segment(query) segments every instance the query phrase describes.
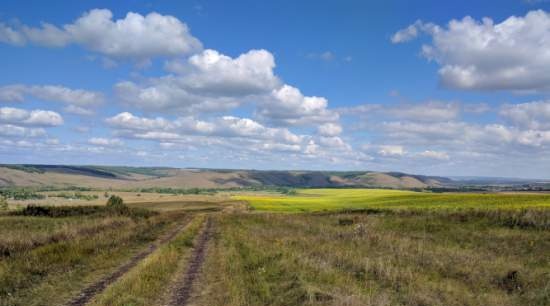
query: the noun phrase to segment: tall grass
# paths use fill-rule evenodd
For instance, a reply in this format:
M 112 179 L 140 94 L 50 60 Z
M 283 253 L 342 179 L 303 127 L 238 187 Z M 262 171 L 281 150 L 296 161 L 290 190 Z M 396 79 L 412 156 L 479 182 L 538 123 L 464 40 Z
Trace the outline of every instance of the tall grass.
M 502 226 L 498 224 L 499 216 L 473 215 L 463 211 L 464 218 L 453 212 L 435 214 L 428 211 L 418 211 L 413 213 L 375 214 L 354 213 L 350 214 L 247 214 L 227 216 L 219 220 L 218 232 L 208 258 L 202 293 L 196 305 L 387 305 L 445 305 L 500 306 L 523 305 L 541 306 L 550 304 L 550 261 L 548 257 L 550 250 L 550 231 L 542 228 Z
M 78 234 L 79 231 L 87 231 L 88 226 L 100 225 L 102 221 L 82 222 L 84 217 L 53 218 L 35 217 L 20 217 L 10 216 L 0 218 L 0 228 L 5 228 L 12 224 L 17 224 L 10 218 L 33 218 L 26 225 L 37 223 L 27 228 L 29 237 L 19 236 L 24 240 L 31 236 L 37 241 L 48 242 L 37 246 L 26 246 L 16 251 L 13 256 L 8 256 L 0 259 L 0 306 L 7 306 L 61 305 L 88 284 L 108 274 L 133 254 L 158 237 L 167 227 L 171 227 L 182 216 L 177 214 L 134 219 L 126 217 L 118 217 L 112 220 L 123 221 L 119 226 L 103 226 L 84 234 Z M 77 234 L 69 235 L 64 239 L 51 239 L 62 231 L 73 232 L 73 227 Z M 11 232 L 15 237 L 26 227 L 22 225 L 19 229 Z M 39 234 L 41 228 L 47 228 L 49 233 L 43 237 Z M 8 248 L 14 245 L 12 241 Z

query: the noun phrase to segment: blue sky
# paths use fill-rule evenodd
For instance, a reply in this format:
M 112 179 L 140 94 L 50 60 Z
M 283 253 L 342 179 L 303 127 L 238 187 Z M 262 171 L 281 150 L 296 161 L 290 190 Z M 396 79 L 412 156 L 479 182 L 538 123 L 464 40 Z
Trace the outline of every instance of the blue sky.
M 278 1 L 150 1 L 7 1 L 0 5 L 0 160 L 7 163 L 107 164 L 158 166 L 274 169 L 388 170 L 441 175 L 463 175 L 545 177 L 550 169 L 550 73 L 550 1 L 461 1 L 453 4 L 436 1 Z

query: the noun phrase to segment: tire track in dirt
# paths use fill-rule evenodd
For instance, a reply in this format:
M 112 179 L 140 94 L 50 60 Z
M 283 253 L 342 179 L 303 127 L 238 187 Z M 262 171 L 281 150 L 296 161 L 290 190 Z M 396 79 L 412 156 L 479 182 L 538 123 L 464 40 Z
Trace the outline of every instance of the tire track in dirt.
M 212 221 L 208 217 L 205 227 L 198 238 L 194 249 L 191 255 L 191 259 L 188 263 L 187 268 L 183 276 L 175 286 L 170 302 L 167 306 L 186 306 L 190 298 L 195 283 L 200 273 L 200 269 L 205 259 L 207 244 L 212 235 Z
M 108 286 L 116 281 L 136 266 L 144 259 L 151 254 L 161 246 L 169 242 L 187 226 L 193 218 L 187 217 L 182 224 L 175 229 L 148 246 L 146 249 L 133 256 L 128 262 L 117 268 L 117 270 L 111 274 L 103 278 L 87 287 L 80 292 L 79 295 L 66 304 L 68 306 L 83 306 L 90 302 L 94 297 L 104 291 Z

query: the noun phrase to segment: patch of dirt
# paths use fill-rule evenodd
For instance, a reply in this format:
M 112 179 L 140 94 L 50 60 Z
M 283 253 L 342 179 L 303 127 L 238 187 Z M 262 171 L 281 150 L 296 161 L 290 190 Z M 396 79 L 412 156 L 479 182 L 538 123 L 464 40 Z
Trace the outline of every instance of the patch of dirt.
M 173 292 L 171 300 L 168 306 L 186 306 L 191 296 L 193 286 L 197 279 L 200 273 L 200 269 L 205 259 L 207 244 L 212 235 L 212 223 L 210 219 L 207 219 L 205 227 L 201 233 L 197 240 L 189 262 L 188 263 L 187 268 L 183 276 L 177 284 Z
M 102 292 L 111 284 L 128 272 L 140 262 L 155 251 L 161 246 L 169 242 L 187 226 L 191 220 L 191 218 L 187 218 L 182 224 L 150 245 L 144 250 L 132 257 L 128 262 L 121 266 L 113 273 L 88 286 L 79 293 L 79 295 L 69 302 L 66 306 L 83 306 L 90 302 L 94 297 Z

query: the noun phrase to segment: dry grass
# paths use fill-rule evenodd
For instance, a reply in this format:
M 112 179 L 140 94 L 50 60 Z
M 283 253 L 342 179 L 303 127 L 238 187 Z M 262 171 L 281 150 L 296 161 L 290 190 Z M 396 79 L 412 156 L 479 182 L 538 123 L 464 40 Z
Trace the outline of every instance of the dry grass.
M 550 230 L 510 228 L 486 216 L 459 219 L 443 213 L 435 215 L 415 213 L 402 215 L 368 214 L 280 215 L 266 214 L 229 215 L 220 217 L 217 235 L 207 261 L 201 294 L 194 305 L 370 305 L 468 305 L 491 306 L 526 305 L 541 306 L 550 304 Z
M 115 219 L 111 222 L 122 222 L 116 226 L 103 226 L 105 222 L 112 224 L 108 219 L 99 219 L 86 221 L 81 217 L 55 218 L 16 217 L 12 216 L 0 218 L 0 229 L 10 228 L 13 223 L 17 224 L 21 227 L 11 230 L 9 248 L 16 248 L 14 253 L 0 259 L 0 306 L 8 306 L 61 305 L 70 299 L 89 283 L 94 282 L 110 273 L 139 250 L 143 248 L 177 223 L 183 216 L 179 213 L 163 214 L 146 219 Z M 65 233 L 64 239 L 52 239 L 61 233 Z M 30 218 L 19 224 L 20 218 Z M 22 238 L 19 243 L 14 242 L 16 237 Z M 34 245 L 32 241 L 38 241 L 40 245 Z M 26 237 L 21 234 L 25 231 L 28 233 Z M 41 234 L 45 228 L 47 234 Z M 94 226 L 98 227 L 88 232 Z
M 185 229 L 185 230 L 172 241 L 155 252 L 132 270 L 124 277 L 91 302 L 90 306 L 126 306 L 128 305 L 137 306 L 162 305 L 161 301 L 169 286 L 168 286 L 177 276 L 187 262 L 188 256 L 193 245 L 193 240 L 200 228 L 203 222 L 204 217 L 196 217 Z

